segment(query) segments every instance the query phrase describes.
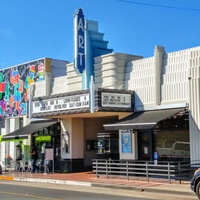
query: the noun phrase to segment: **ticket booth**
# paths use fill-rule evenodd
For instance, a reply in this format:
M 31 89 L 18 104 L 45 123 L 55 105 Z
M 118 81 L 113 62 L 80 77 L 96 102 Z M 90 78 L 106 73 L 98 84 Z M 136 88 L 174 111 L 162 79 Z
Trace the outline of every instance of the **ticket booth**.
M 97 150 L 97 158 L 100 159 L 110 159 L 108 158 L 115 159 L 119 159 L 119 134 L 113 133 L 97 133 L 97 139 L 98 143 Z

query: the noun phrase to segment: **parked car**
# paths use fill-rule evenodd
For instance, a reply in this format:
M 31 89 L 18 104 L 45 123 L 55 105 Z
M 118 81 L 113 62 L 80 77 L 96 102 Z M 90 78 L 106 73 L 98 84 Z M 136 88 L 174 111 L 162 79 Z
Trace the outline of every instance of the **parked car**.
M 191 180 L 191 188 L 196 194 L 199 200 L 200 198 L 200 168 L 198 168 L 195 172 L 192 179 Z
M 182 159 L 189 159 L 190 155 L 190 143 L 188 142 L 182 142 L 176 141 L 178 142 L 174 142 L 170 148 L 164 147 L 157 147 L 156 150 L 159 156 L 160 160 L 171 160 L 175 159 L 173 160 Z

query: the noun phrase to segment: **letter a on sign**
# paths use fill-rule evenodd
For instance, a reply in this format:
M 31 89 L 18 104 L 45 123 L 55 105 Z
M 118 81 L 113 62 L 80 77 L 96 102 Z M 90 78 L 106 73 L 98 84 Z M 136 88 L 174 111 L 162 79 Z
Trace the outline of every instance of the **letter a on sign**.
M 82 9 L 78 9 L 75 14 L 74 21 L 74 67 L 76 71 L 78 74 L 82 74 L 85 68 L 85 38 L 84 34 L 85 28 L 85 22 L 83 13 Z

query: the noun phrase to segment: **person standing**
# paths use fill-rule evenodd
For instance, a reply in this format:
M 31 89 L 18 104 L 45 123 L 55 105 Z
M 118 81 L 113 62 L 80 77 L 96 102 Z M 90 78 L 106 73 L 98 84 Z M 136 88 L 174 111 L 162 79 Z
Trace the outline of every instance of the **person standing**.
M 38 158 L 37 149 L 35 145 L 32 145 L 32 148 L 30 152 L 31 158 L 33 159 L 32 172 L 33 173 L 35 173 L 36 169 L 39 171 L 39 168 L 36 164 Z

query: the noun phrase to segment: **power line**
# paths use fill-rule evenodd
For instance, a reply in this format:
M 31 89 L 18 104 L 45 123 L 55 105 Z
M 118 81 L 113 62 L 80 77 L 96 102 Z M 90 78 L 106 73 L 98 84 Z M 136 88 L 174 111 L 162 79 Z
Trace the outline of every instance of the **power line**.
M 140 5 L 146 6 L 159 7 L 171 9 L 185 10 L 190 11 L 198 11 L 199 13 L 200 9 L 190 8 L 177 7 L 171 6 L 159 5 L 146 3 L 142 3 L 126 0 L 116 0 L 118 1 L 126 3 L 128 3 Z

